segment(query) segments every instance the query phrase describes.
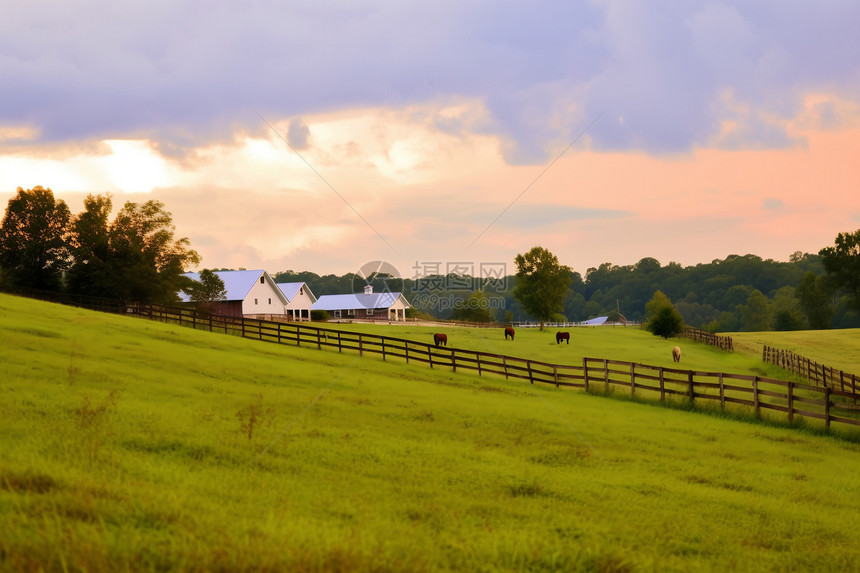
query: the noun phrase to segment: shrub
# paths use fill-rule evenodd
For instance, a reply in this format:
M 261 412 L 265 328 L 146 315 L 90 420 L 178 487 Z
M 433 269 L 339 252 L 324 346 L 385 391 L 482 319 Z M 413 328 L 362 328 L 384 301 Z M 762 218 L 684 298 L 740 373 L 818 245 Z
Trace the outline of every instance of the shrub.
M 330 319 L 329 313 L 325 310 L 317 309 L 313 309 L 315 310 L 311 310 L 311 321 L 326 321 Z

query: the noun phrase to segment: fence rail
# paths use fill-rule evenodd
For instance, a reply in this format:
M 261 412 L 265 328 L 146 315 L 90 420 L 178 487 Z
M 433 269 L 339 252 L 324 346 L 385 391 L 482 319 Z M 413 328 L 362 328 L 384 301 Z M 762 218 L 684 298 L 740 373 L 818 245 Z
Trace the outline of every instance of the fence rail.
M 834 423 L 860 426 L 860 408 L 857 403 L 858 393 L 845 389 L 776 380 L 755 376 L 685 370 L 596 358 L 584 358 L 579 365 L 552 364 L 535 360 L 464 349 L 437 347 L 432 344 L 379 335 L 322 328 L 300 323 L 288 323 L 199 313 L 193 309 L 152 305 L 128 306 L 127 312 L 146 318 L 271 342 L 306 347 L 326 348 L 380 356 L 384 360 L 395 358 L 427 365 L 431 368 L 448 368 L 501 376 L 536 383 L 606 392 L 622 389 L 635 397 L 647 392 L 658 395 L 661 401 L 682 399 L 694 403 L 714 403 L 723 408 L 736 406 L 753 410 L 758 417 L 766 410 L 784 414 L 791 423 L 799 417 L 821 420 L 828 429 Z
M 691 327 L 686 327 L 681 335 L 686 338 L 711 345 L 726 351 L 733 351 L 733 342 L 731 337 L 717 335 L 713 333 Z
M 837 369 L 814 361 L 788 350 L 774 348 L 766 345 L 763 348 L 763 361 L 778 366 L 799 376 L 818 386 L 834 389 L 838 387 L 840 391 L 846 391 L 856 395 L 860 393 L 860 376 Z

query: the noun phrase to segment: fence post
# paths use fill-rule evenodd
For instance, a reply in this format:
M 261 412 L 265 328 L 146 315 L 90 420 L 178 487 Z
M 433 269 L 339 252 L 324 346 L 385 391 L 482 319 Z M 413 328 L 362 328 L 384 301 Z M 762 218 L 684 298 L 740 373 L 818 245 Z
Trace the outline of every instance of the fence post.
M 694 402 L 694 390 L 693 371 L 688 371 L 688 389 L 690 404 L 692 405 Z
M 301 347 L 301 329 L 297 324 L 296 329 L 296 341 L 297 347 Z
M 659 367 L 659 373 L 658 371 L 659 376 L 660 398 L 661 402 L 665 401 L 665 385 L 664 372 L 663 367 Z
M 794 417 L 793 398 L 793 392 L 794 382 L 789 381 L 787 386 L 788 392 L 788 420 L 791 425 Z
M 756 418 L 760 418 L 760 409 L 758 387 L 758 383 L 759 377 L 754 375 L 753 383 L 754 405 L 754 409 Z
M 720 402 L 721 409 L 724 410 L 725 408 L 725 390 L 724 385 L 723 374 L 724 373 L 720 372 L 718 378 L 719 382 Z
M 428 344 L 427 346 L 427 350 L 428 358 L 431 369 L 433 368 L 433 364 L 431 348 Z
M 404 342 L 404 349 L 406 364 L 409 364 L 409 351 L 408 340 Z
M 381 338 L 382 344 L 382 355 L 383 361 L 386 361 L 386 356 L 385 337 L 383 337 Z
M 241 322 L 241 337 L 244 338 L 245 336 L 245 320 L 243 316 L 240 320 Z
M 557 370 L 557 366 L 553 366 L 553 373 L 555 384 L 557 388 L 559 387 L 558 374 Z
M 358 334 L 359 351 L 360 357 L 363 356 L 363 340 L 362 335 L 363 334 L 359 333 Z
M 318 350 L 321 350 L 321 341 L 322 331 L 318 329 L 317 332 L 317 338 Z
M 452 349 L 451 354 L 451 362 L 452 368 L 454 373 L 456 373 L 456 360 L 455 362 L 456 351 Z
M 503 357 L 503 367 L 506 380 L 508 379 L 508 372 L 506 359 L 507 358 Z
M 635 363 L 631 363 L 630 366 L 630 376 L 631 392 L 631 396 L 635 396 Z
M 477 364 L 477 369 L 480 377 L 482 375 L 481 358 L 481 354 L 479 353 L 475 353 L 476 360 Z
M 527 359 L 527 369 L 530 383 L 534 385 L 533 375 L 531 365 L 531 361 Z
M 589 391 L 589 385 L 588 372 L 587 361 L 586 357 L 583 357 L 582 362 L 583 360 L 583 365 L 582 367 L 583 371 L 584 387 L 585 391 Z
M 341 332 L 339 329 L 337 332 L 338 352 L 342 354 L 342 345 Z
M 608 360 L 603 358 L 603 365 L 604 379 L 605 389 L 604 391 L 607 395 L 609 392 L 609 377 Z
M 830 388 L 825 386 L 824 390 L 825 408 L 825 426 L 829 431 L 830 425 Z

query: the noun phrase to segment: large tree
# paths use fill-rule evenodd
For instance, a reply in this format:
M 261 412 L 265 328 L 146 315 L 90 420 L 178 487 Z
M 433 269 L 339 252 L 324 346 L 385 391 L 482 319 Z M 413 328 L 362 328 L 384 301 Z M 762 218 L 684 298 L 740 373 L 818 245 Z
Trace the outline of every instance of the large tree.
M 847 290 L 851 304 L 856 309 L 860 310 L 860 229 L 852 233 L 839 233 L 836 238 L 834 246 L 821 249 L 819 255 L 830 280 L 835 287 Z
M 225 284 L 221 278 L 212 270 L 208 269 L 204 269 L 199 272 L 199 281 L 191 281 L 182 289 L 188 294 L 191 301 L 194 302 L 206 303 L 226 300 L 227 292 Z
M 172 302 L 177 300 L 177 293 L 184 286 L 182 274 L 187 266 L 196 266 L 200 260 L 199 255 L 191 249 L 188 238 L 174 239 L 175 230 L 171 215 L 160 201 L 151 200 L 141 204 L 127 202 L 117 215 L 110 231 L 110 266 L 117 282 L 116 297 L 143 302 Z
M 63 273 L 69 262 L 68 233 L 70 217 L 70 210 L 64 201 L 55 199 L 52 190 L 37 186 L 29 190 L 18 187 L 16 196 L 10 200 L 0 228 L 0 267 L 3 271 L 3 280 L 10 284 L 48 290 L 61 289 Z
M 514 296 L 523 306 L 526 312 L 536 317 L 540 323 L 540 330 L 544 329 L 544 323 L 550 320 L 553 314 L 562 313 L 564 309 L 564 301 L 572 281 L 572 272 L 570 268 L 559 263 L 558 258 L 549 251 L 541 247 L 535 247 L 525 254 L 518 254 L 515 259 L 517 270 L 516 276 L 517 282 L 514 292 Z

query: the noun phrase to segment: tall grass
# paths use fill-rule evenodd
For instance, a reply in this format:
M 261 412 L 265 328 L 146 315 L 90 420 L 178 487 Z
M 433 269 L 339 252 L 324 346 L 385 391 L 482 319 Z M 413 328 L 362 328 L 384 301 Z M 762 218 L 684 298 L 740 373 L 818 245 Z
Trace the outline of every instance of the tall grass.
M 0 298 L 0 570 L 55 570 L 526 571 L 850 570 L 860 558 L 855 525 L 860 505 L 860 446 L 833 438 L 601 398 L 593 395 L 333 353 L 279 346 L 2 296 Z M 252 410 L 256 417 L 252 432 L 247 426 Z

